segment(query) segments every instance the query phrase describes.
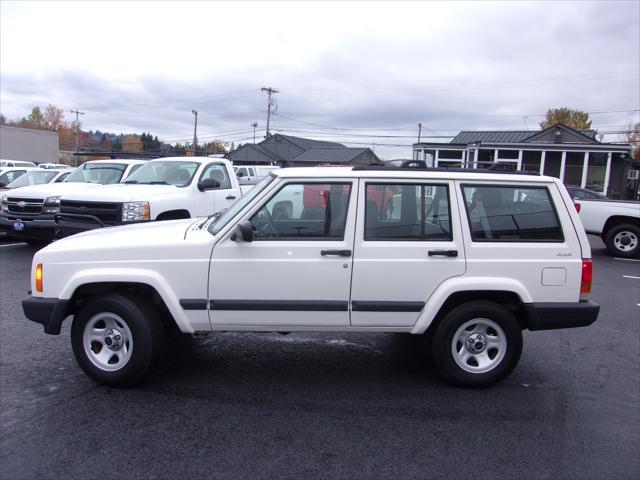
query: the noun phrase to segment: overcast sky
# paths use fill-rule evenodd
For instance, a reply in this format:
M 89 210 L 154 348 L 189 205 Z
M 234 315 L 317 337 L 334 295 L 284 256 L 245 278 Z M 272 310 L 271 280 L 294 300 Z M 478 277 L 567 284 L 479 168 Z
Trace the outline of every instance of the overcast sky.
M 0 111 L 11 120 L 27 115 L 33 106 L 51 103 L 66 109 L 80 108 L 84 129 L 129 133 L 148 131 L 168 142 L 187 141 L 193 136 L 193 109 L 199 110 L 198 136 L 201 142 L 217 137 L 230 143 L 253 141 L 251 122 L 258 122 L 258 140 L 265 134 L 267 98 L 259 89 L 268 86 L 278 89 L 276 115 L 272 117 L 272 132 L 338 141 L 350 146 L 373 146 L 381 158 L 408 158 L 417 135 L 417 122 L 423 123 L 423 138 L 452 135 L 463 129 L 535 129 L 547 108 L 565 106 L 590 112 L 594 127 L 609 133 L 605 140 L 620 141 L 619 131 L 640 118 L 640 2 L 327 2 L 173 2 L 77 2 L 15 3 L 3 0 L 0 4 Z

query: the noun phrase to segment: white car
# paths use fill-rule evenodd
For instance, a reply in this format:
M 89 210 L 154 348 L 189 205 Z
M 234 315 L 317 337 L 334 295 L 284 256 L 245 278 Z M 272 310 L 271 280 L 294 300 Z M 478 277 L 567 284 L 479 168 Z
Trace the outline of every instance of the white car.
M 63 181 L 71 174 L 72 170 L 70 169 L 58 170 L 46 169 L 32 169 L 24 174 L 2 188 L 2 190 L 9 190 L 22 187 L 52 183 L 58 183 Z
M 3 188 L 28 172 L 34 170 L 38 169 L 34 167 L 23 167 L 0 167 L 0 188 Z
M 22 302 L 26 317 L 43 325 L 47 334 L 59 334 L 63 320 L 72 315 L 71 341 L 75 357 L 86 374 L 100 383 L 116 386 L 132 385 L 141 380 L 161 353 L 166 328 L 189 334 L 217 331 L 310 331 L 431 333 L 434 361 L 444 378 L 458 385 L 484 387 L 503 379 L 517 366 L 522 350 L 522 329 L 539 330 L 588 326 L 596 320 L 600 306 L 587 299 L 593 278 L 590 246 L 570 197 L 558 178 L 477 171 L 432 170 L 356 167 L 352 168 L 294 168 L 275 171 L 223 213 L 206 219 L 157 222 L 82 233 L 54 243 L 33 255 L 30 296 Z
M 60 214 L 57 218 L 59 236 L 63 237 L 84 231 L 101 227 L 159 220 L 171 220 L 209 216 L 232 205 L 241 195 L 241 191 L 229 161 L 222 158 L 192 157 L 176 157 L 151 160 L 120 184 L 108 185 L 88 190 L 66 192 L 62 197 L 60 203 Z
M 573 187 L 566 187 L 574 202 L 576 208 L 579 212 L 580 218 L 587 233 L 600 236 L 611 255 L 623 258 L 640 258 L 640 202 L 610 199 L 589 190 Z
M 14 189 L 0 195 L 0 229 L 5 230 L 8 236 L 17 240 L 22 240 L 39 247 L 55 239 L 56 222 L 54 216 L 60 212 L 60 198 L 64 193 L 96 188 L 102 184 L 115 183 L 122 181 L 133 171 L 147 162 L 140 160 L 96 160 L 86 162 L 71 173 L 64 182 L 30 186 Z
M 34 162 L 26 161 L 12 160 L 0 159 L 0 168 L 9 167 L 29 167 L 36 168 L 37 166 Z
M 42 164 L 38 164 L 38 168 L 45 169 L 66 169 L 73 168 L 72 166 L 64 164 L 52 163 L 40 163 Z

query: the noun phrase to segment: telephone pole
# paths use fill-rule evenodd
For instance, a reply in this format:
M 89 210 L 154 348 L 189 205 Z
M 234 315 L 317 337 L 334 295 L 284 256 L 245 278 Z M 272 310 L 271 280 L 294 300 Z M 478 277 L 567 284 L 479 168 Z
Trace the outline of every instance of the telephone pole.
M 272 100 L 272 95 L 278 93 L 278 90 L 274 89 L 271 87 L 263 87 L 260 91 L 268 93 L 268 109 L 267 116 L 266 135 L 265 139 L 271 136 L 270 131 L 270 122 L 271 110 L 272 106 L 276 106 L 274 113 L 277 109 L 277 105 L 275 104 L 275 100 Z
M 422 124 L 420 123 L 418 123 L 418 127 L 419 129 L 418 134 L 418 138 L 417 143 L 420 143 L 421 135 Z
M 258 122 L 253 121 L 251 125 L 253 128 L 253 142 L 255 145 L 256 141 L 256 127 L 258 126 Z
M 192 156 L 196 157 L 197 137 L 197 129 L 198 111 L 196 110 L 192 110 L 192 114 L 196 115 L 195 116 L 194 133 L 193 139 Z
M 79 115 L 83 115 L 86 113 L 84 112 L 80 112 L 76 107 L 76 110 L 71 110 L 71 113 L 73 113 L 76 115 L 75 130 L 75 141 L 76 145 L 75 160 L 75 165 L 77 168 L 78 164 L 79 142 Z

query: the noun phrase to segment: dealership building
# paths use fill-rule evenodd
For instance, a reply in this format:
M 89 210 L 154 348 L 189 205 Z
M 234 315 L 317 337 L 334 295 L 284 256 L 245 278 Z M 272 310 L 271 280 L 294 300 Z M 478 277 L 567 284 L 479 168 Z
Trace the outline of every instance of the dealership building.
M 426 162 L 427 167 L 497 168 L 532 171 L 561 179 L 565 185 L 577 186 L 595 191 L 614 198 L 634 198 L 638 190 L 638 163 L 633 161 L 631 146 L 627 144 L 602 143 L 596 139 L 594 130 L 578 131 L 560 124 L 536 132 L 528 131 L 462 131 L 449 143 L 420 142 L 413 145 L 413 159 Z

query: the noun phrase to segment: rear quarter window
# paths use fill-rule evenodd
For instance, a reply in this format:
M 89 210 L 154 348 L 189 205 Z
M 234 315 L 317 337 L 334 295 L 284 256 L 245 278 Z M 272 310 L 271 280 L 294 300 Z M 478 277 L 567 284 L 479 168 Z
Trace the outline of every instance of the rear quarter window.
M 542 242 L 557 243 L 565 241 L 557 213 L 547 187 L 541 186 L 464 185 L 462 189 L 472 240 L 476 242 Z

